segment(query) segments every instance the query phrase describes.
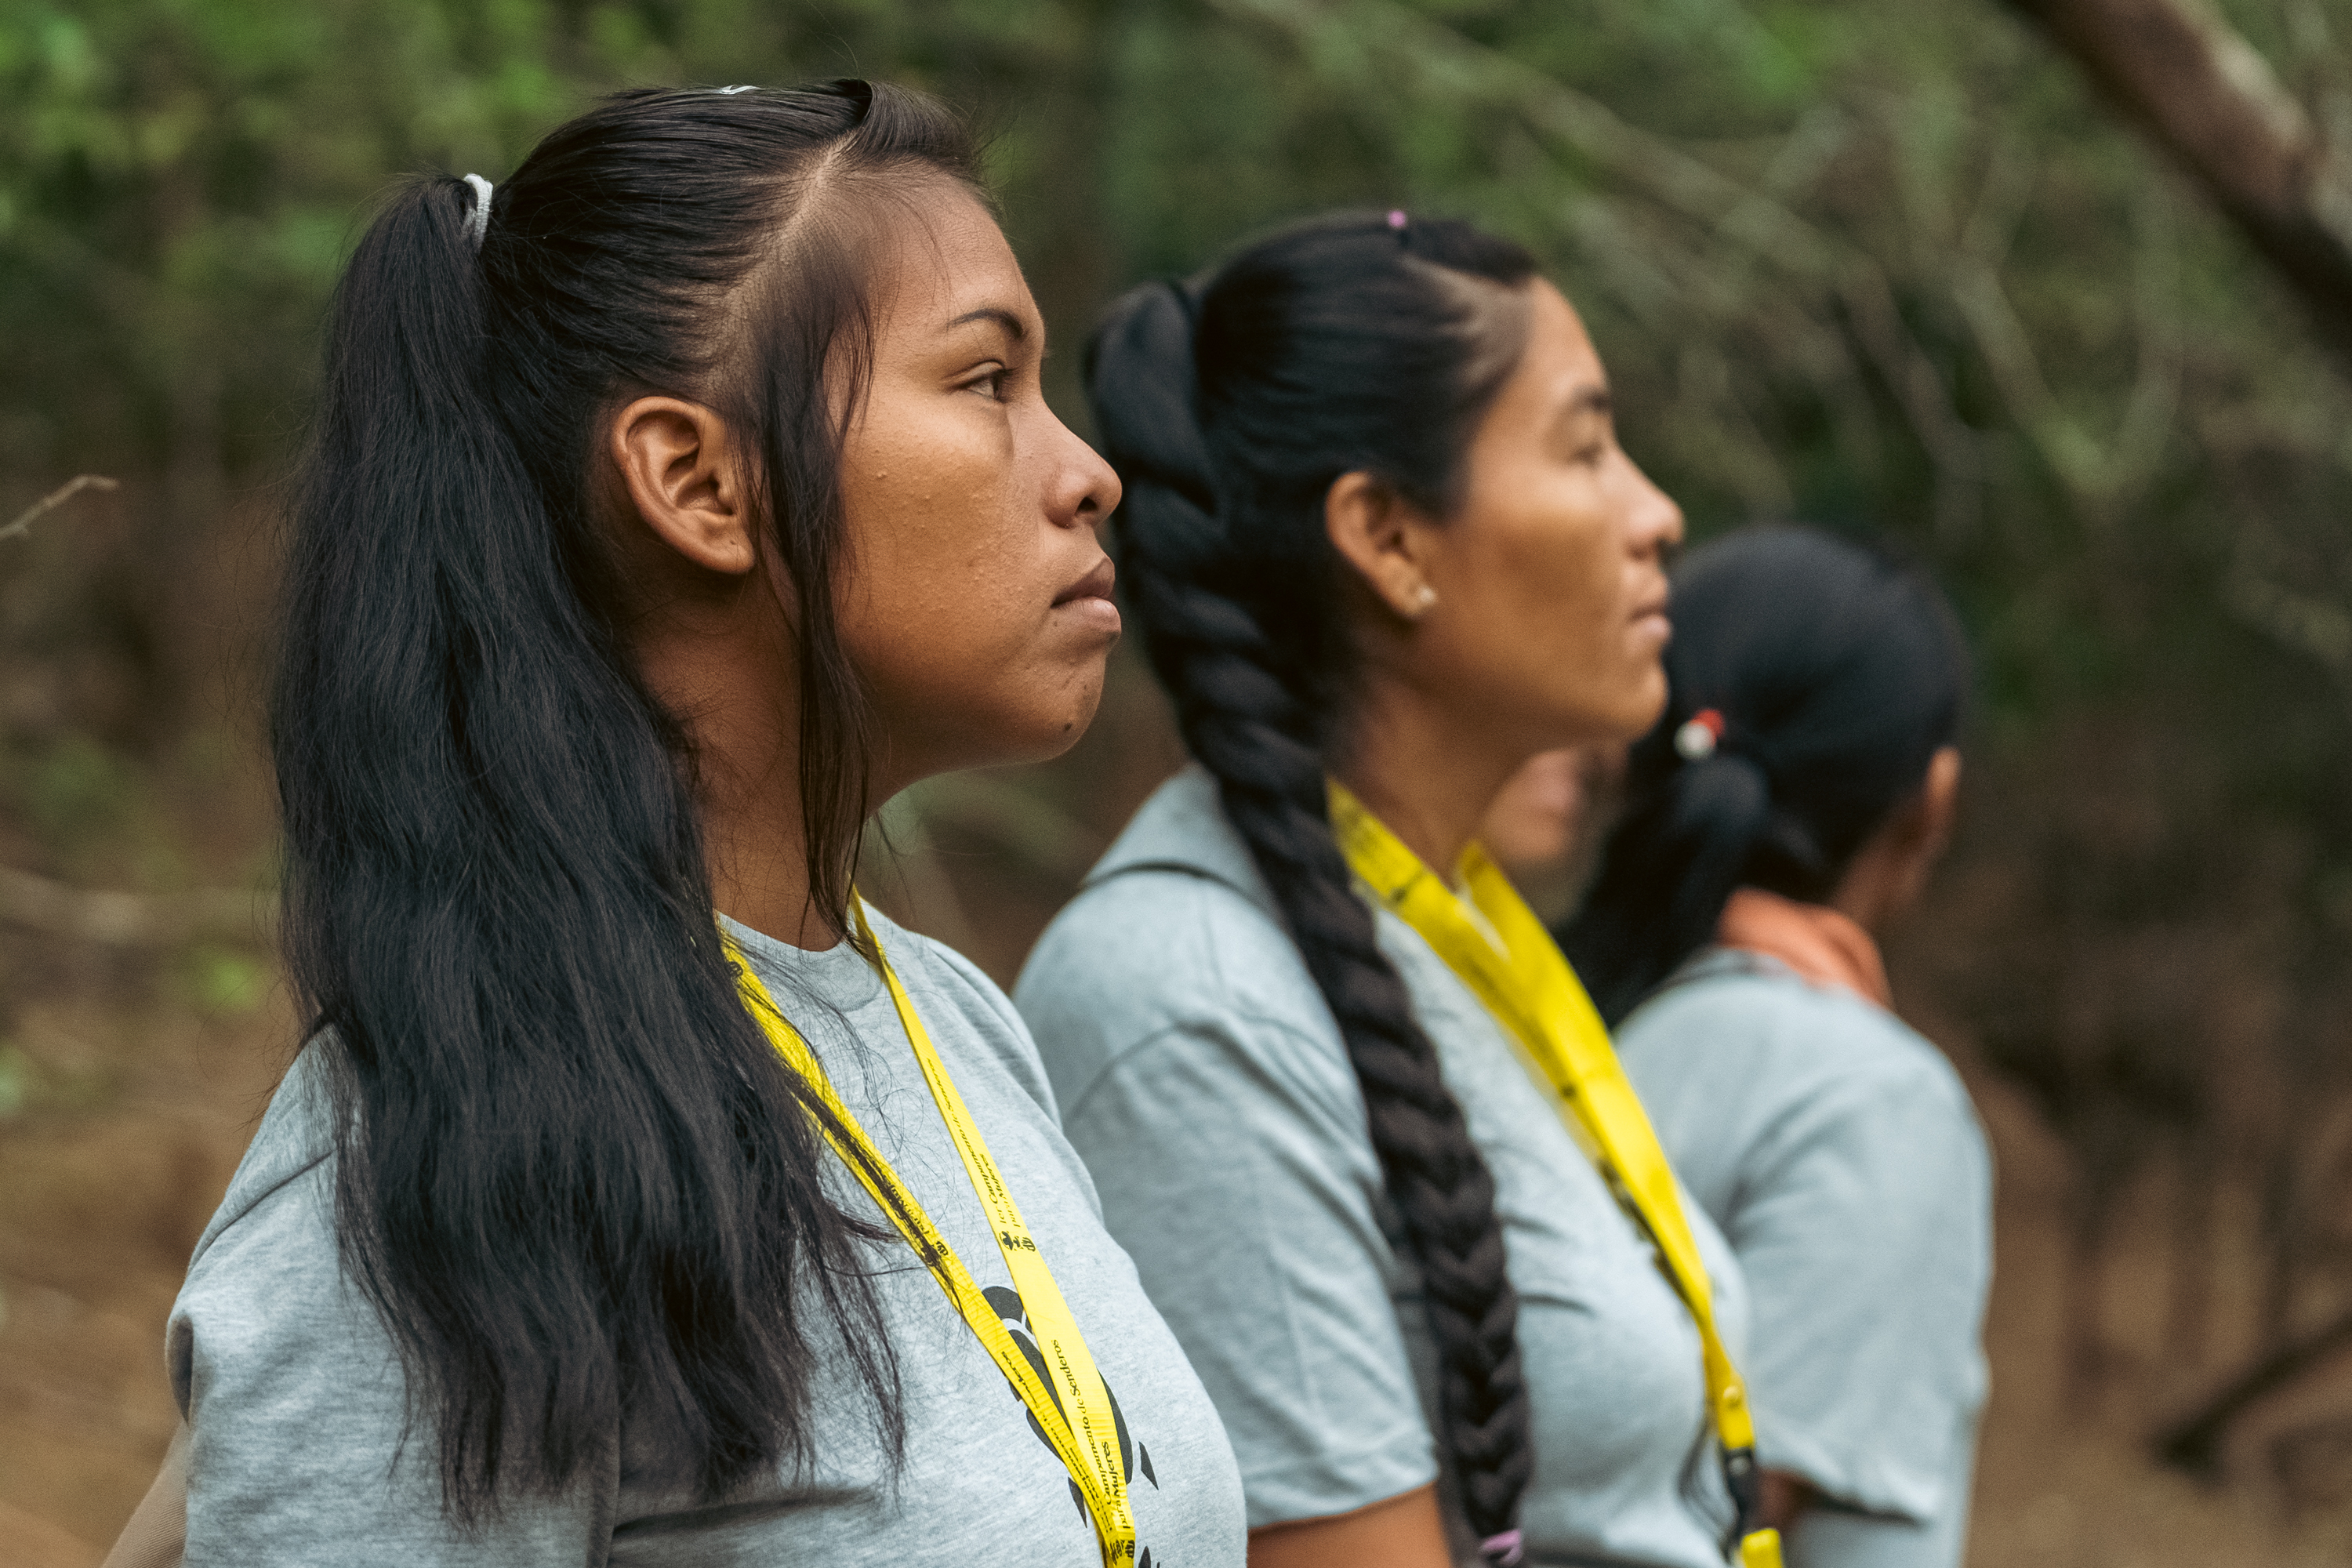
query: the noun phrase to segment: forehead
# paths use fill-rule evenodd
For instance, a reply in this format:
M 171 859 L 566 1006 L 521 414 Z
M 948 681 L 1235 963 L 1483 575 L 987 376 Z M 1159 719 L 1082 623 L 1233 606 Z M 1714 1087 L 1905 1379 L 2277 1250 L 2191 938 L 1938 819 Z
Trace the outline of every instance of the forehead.
M 1524 443 L 1580 438 L 1589 420 L 1606 420 L 1609 393 L 1605 374 L 1582 324 L 1565 297 L 1549 282 L 1538 279 L 1530 283 L 1525 342 L 1517 363 L 1498 392 L 1474 440 L 1474 446 L 1514 448 Z
M 1547 401 L 1556 401 L 1589 388 L 1605 386 L 1605 374 L 1583 322 L 1562 293 L 1550 281 L 1537 278 L 1533 283 L 1527 343 L 1523 354 L 1519 381 L 1533 384 L 1528 390 Z
M 877 270 L 875 279 L 877 304 L 885 315 L 911 327 L 938 323 L 982 307 L 995 307 L 1029 318 L 1035 313 L 1018 262 L 994 218 L 968 188 L 941 175 L 884 204 L 875 237 Z

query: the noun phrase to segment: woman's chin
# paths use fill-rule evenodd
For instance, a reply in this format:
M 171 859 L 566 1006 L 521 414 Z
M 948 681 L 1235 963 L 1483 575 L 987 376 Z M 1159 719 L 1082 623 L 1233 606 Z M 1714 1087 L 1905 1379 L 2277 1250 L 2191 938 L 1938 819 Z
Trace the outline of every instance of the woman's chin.
M 1049 761 L 1063 755 L 1087 732 L 1098 710 L 1104 686 L 1101 661 L 1097 660 L 1090 671 L 1054 695 L 1056 700 L 1027 709 L 1016 719 L 1008 719 L 993 738 L 999 742 L 999 754 L 961 764 L 964 766 L 1014 765 Z
M 1630 702 L 1589 722 L 1574 744 L 1580 746 L 1617 746 L 1629 745 L 1640 740 L 1654 728 L 1665 706 L 1663 690 L 1656 701 Z

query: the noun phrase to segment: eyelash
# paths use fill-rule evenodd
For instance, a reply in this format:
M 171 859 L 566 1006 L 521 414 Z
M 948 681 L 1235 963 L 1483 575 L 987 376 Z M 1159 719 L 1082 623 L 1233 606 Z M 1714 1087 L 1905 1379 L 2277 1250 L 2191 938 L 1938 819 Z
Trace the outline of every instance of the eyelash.
M 979 392 L 996 403 L 1004 401 L 1005 383 L 1012 373 L 1009 367 L 1000 367 L 964 384 L 963 390 Z

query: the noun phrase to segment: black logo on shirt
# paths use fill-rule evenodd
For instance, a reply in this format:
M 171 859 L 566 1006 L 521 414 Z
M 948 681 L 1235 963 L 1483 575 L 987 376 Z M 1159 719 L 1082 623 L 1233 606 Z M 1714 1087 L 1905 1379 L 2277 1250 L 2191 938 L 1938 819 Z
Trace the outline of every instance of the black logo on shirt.
M 1062 1409 L 1060 1393 L 1028 1321 L 1024 1303 L 1016 1291 L 1007 1287 L 988 1286 L 982 1292 L 1003 1320 L 1015 1342 L 1053 1398 L 1057 1410 Z M 1160 1487 L 1147 1448 L 1132 1436 L 1115 1391 L 1105 1375 L 1105 1392 L 1111 1404 L 1125 1478 L 1131 1489 L 1139 1472 L 1156 1490 Z M 1067 1483 L 1081 1520 L 1091 1534 L 1093 1524 L 1081 1489 L 1074 1479 Z M 1052 1444 L 1034 1412 L 1026 1412 L 1029 1426 L 1040 1441 L 1052 1452 Z M 1152 1568 L 1152 1552 L 1139 1542 L 1135 1568 Z

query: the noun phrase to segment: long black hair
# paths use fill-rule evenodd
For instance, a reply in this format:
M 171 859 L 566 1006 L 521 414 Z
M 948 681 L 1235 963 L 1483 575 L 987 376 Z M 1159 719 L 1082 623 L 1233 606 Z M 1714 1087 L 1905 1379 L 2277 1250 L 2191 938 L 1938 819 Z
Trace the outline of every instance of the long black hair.
M 1807 902 L 1827 900 L 1860 847 L 1924 782 L 1935 754 L 1958 736 L 1969 674 L 1965 647 L 1947 601 L 1923 571 L 1822 532 L 1783 525 L 1744 530 L 1692 552 L 1675 575 L 1670 605 L 1675 631 L 1664 658 L 1671 693 L 1664 717 L 1630 755 L 1624 808 L 1591 895 L 1562 932 L 1562 944 L 1609 1023 L 1618 1022 L 1711 936 L 1733 890 L 1747 884 Z M 1685 756 L 1676 739 L 1698 714 L 1719 740 L 1696 758 Z
M 1341 474 L 1364 470 L 1433 516 L 1455 510 L 1474 428 L 1523 351 L 1533 259 L 1521 248 L 1455 222 L 1413 222 L 1362 214 L 1308 223 L 1250 247 L 1196 284 L 1148 284 L 1115 303 L 1089 346 L 1087 378 L 1098 427 L 1127 489 L 1118 528 L 1121 574 L 1191 752 L 1219 782 L 1224 809 L 1274 892 L 1301 956 L 1338 1021 L 1366 1100 L 1370 1138 L 1420 1268 L 1439 1363 L 1443 1426 L 1470 1524 L 1483 1539 L 1511 1530 L 1532 1467 L 1528 1405 L 1494 1186 L 1402 982 L 1377 945 L 1372 912 L 1356 895 L 1327 819 L 1326 756 L 1342 734 L 1351 674 L 1339 609 L 1340 563 L 1324 531 L 1323 499 Z
M 809 1405 L 821 1346 L 845 1352 L 893 1453 L 903 1439 L 898 1384 L 859 1242 L 878 1235 L 827 1196 L 816 1109 L 745 1012 L 719 940 L 685 729 L 647 690 L 625 645 L 627 590 L 591 507 L 599 416 L 646 392 L 687 396 L 719 409 L 757 454 L 751 489 L 799 637 L 800 797 L 816 913 L 839 927 L 866 799 L 859 682 L 835 637 L 832 596 L 845 561 L 836 458 L 870 356 L 875 207 L 933 179 L 974 182 L 974 153 L 957 120 L 932 100 L 886 87 L 843 81 L 801 89 L 625 92 L 550 134 L 493 195 L 447 175 L 409 183 L 368 228 L 340 285 L 329 328 L 322 403 L 297 499 L 272 735 L 288 853 L 284 950 L 331 1087 L 340 1247 L 404 1356 L 413 1414 L 436 1432 L 445 1508 L 469 1522 L 516 1491 L 551 1491 L 610 1455 L 625 1415 L 644 1454 L 707 1496 L 810 1450 Z

